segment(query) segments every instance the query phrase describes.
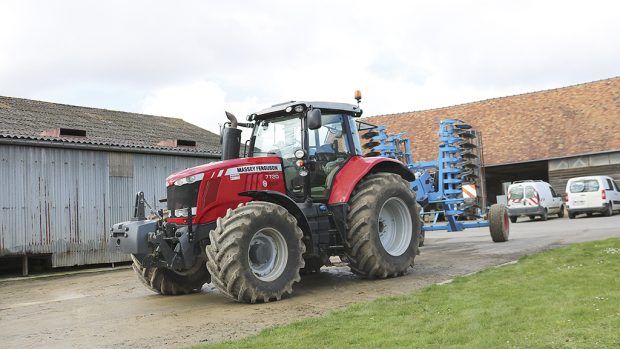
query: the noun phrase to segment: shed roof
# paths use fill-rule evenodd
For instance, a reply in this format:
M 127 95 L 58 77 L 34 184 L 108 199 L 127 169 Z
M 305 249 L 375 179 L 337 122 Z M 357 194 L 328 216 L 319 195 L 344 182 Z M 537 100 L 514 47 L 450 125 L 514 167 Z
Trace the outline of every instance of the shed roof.
M 125 148 L 146 149 L 153 151 L 184 153 L 201 156 L 220 156 L 219 136 L 211 132 L 177 118 L 173 118 L 69 105 L 0 96 L 0 138 L 40 141 L 73 145 L 84 144 Z
M 438 121 L 449 118 L 465 120 L 482 133 L 486 165 L 495 165 L 555 158 L 620 150 L 620 76 L 609 79 L 549 90 L 491 99 L 459 105 L 428 110 L 369 117 L 365 120 L 376 125 L 385 125 L 390 133 L 405 132 L 411 141 L 412 152 L 415 161 L 435 159 L 437 157 Z

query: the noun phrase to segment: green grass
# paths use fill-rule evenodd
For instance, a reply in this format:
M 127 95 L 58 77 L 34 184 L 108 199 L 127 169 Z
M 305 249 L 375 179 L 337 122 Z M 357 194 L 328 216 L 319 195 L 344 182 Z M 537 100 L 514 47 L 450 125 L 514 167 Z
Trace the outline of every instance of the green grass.
M 284 326 L 266 329 L 258 335 L 237 341 L 212 346 L 208 348 L 335 348 L 348 347 L 371 348 L 451 348 L 620 348 L 620 239 L 619 238 L 573 245 L 522 258 L 517 264 L 485 270 L 472 276 L 458 278 L 449 284 L 431 286 L 406 296 L 383 298 L 367 303 L 358 304 L 325 316 L 301 321 Z

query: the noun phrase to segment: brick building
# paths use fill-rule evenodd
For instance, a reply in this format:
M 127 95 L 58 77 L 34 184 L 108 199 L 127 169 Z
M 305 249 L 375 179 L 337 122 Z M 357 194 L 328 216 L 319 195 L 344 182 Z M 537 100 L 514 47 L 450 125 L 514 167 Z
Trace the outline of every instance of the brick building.
M 391 133 L 406 131 L 411 142 L 414 161 L 431 160 L 437 157 L 437 121 L 448 118 L 460 119 L 471 124 L 482 133 L 488 198 L 493 203 L 497 195 L 503 194 L 507 182 L 525 179 L 540 179 L 550 182 L 558 192 L 564 193 L 567 178 L 584 175 L 605 174 L 620 180 L 620 76 L 615 78 L 555 89 L 487 100 L 436 109 L 370 117 L 365 120 L 376 125 L 385 125 Z

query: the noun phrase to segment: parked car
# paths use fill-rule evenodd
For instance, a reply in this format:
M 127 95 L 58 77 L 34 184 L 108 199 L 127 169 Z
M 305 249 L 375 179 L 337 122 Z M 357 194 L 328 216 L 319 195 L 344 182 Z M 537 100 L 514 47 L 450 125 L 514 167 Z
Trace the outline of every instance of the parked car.
M 585 177 L 578 177 L 569 179 L 566 188 L 566 202 L 569 218 L 574 218 L 579 214 L 586 213 L 589 217 L 594 213 L 600 213 L 606 216 L 611 216 L 613 211 L 620 210 L 620 190 L 617 183 L 611 177 L 605 176 L 589 176 Z
M 549 214 L 557 214 L 561 219 L 564 215 L 564 205 L 561 195 L 557 194 L 550 184 L 541 180 L 525 180 L 523 181 L 515 181 L 509 186 L 507 202 L 508 206 L 508 212 L 511 222 L 516 223 L 519 216 L 527 216 L 532 220 L 537 216 L 546 221 Z

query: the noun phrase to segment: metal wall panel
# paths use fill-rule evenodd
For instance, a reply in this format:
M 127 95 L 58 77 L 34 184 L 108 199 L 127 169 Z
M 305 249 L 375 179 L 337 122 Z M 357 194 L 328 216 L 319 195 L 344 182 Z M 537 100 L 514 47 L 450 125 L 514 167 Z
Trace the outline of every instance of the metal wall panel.
M 566 184 L 570 178 L 586 176 L 603 175 L 610 176 L 616 181 L 620 180 L 620 164 L 609 164 L 609 165 L 574 168 L 549 171 L 549 182 L 558 193 L 564 193 L 566 189 Z
M 132 214 L 135 193 L 142 190 L 151 205 L 156 204 L 156 208 L 163 206 L 156 200 L 165 197 L 165 179 L 170 173 L 210 161 L 203 158 L 142 154 L 132 154 L 133 171 L 111 171 L 118 176 L 110 176 L 110 155 L 115 158 L 116 154 L 103 151 L 0 145 L 0 256 L 31 254 L 52 254 L 52 266 L 65 266 L 115 262 L 127 260 L 127 256 L 107 252 L 106 247 L 107 235 L 111 224 L 129 219 Z M 131 162 L 125 158 L 127 165 Z

